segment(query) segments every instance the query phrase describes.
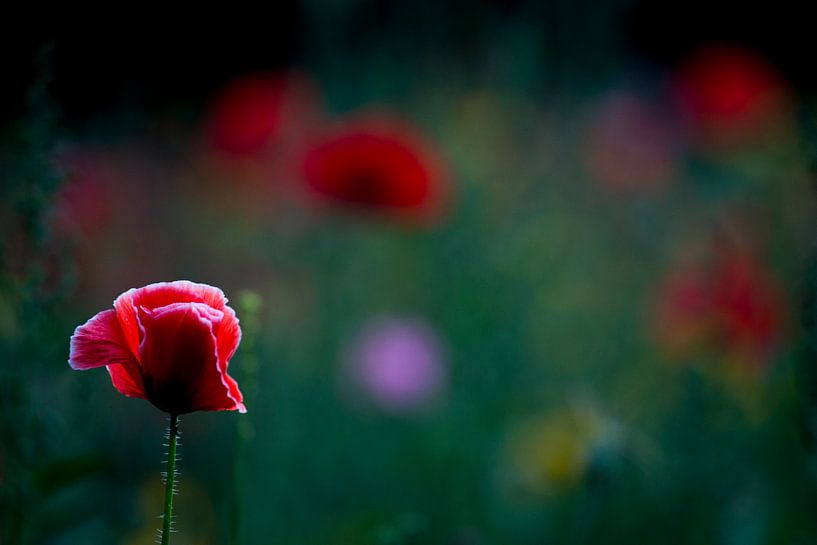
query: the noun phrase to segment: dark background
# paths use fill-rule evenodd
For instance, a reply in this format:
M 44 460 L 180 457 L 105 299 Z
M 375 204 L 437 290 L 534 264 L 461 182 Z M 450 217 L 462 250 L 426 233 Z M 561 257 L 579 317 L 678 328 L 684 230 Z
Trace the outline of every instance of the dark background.
M 34 77 L 37 53 L 47 43 L 54 44 L 52 93 L 65 122 L 72 126 L 127 106 L 158 110 L 201 100 L 230 77 L 243 72 L 324 60 L 328 54 L 351 55 L 383 46 L 384 37 L 408 34 L 393 54 L 426 48 L 430 55 L 445 55 L 455 62 L 475 63 L 480 57 L 485 41 L 499 28 L 520 20 L 538 26 L 547 37 L 547 46 L 561 53 L 560 63 L 593 66 L 605 52 L 592 47 L 594 37 L 612 27 L 631 61 L 669 68 L 697 45 L 712 42 L 740 42 L 764 54 L 780 68 L 798 91 L 806 93 L 817 88 L 817 75 L 812 67 L 816 7 L 793 1 L 776 2 L 773 6 L 732 2 L 685 1 L 651 2 L 526 2 L 522 1 L 418 3 L 413 2 L 361 1 L 347 3 L 342 17 L 327 16 L 332 22 L 328 34 L 319 18 L 308 19 L 299 1 L 278 1 L 269 13 L 213 8 L 197 11 L 192 18 L 178 8 L 166 8 L 87 11 L 83 16 L 71 9 L 50 10 L 44 22 L 36 12 L 5 14 L 0 41 L 3 75 L 1 116 L 6 124 L 25 111 L 25 91 Z M 310 39 L 319 27 L 323 42 Z

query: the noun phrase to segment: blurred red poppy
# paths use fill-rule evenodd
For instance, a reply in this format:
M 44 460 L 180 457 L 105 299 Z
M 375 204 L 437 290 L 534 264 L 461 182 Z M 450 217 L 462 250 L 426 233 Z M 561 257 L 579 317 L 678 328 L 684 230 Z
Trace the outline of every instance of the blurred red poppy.
M 738 253 L 718 264 L 712 280 L 712 297 L 717 319 L 719 325 L 718 334 L 725 343 L 740 353 L 749 356 L 755 356 L 762 359 L 767 357 L 779 340 L 782 325 L 783 309 L 782 299 L 774 282 L 754 256 L 744 253 Z
M 69 363 L 74 370 L 83 370 L 106 366 L 115 388 L 124 395 L 148 400 L 160 410 L 176 415 L 202 410 L 235 410 L 246 412 L 238 385 L 227 373 L 228 364 L 240 342 L 241 332 L 238 321 L 222 291 L 211 286 L 184 281 L 158 283 L 125 292 L 114 301 L 114 309 L 102 311 L 76 330 L 71 338 Z
M 216 94 L 209 111 L 205 128 L 208 138 L 217 149 L 228 154 L 238 156 L 251 156 L 264 149 L 286 132 L 298 132 L 302 129 L 301 124 L 312 125 L 317 110 L 318 94 L 309 78 L 298 73 L 258 73 L 241 76 L 229 83 Z
M 710 131 L 738 131 L 750 129 L 769 120 L 780 112 L 786 101 L 786 88 L 782 77 L 772 64 L 756 53 L 738 46 L 724 45 L 715 45 L 699 49 L 687 59 L 676 76 L 675 89 L 682 105 L 700 128 Z
M 657 319 L 655 323 L 659 340 L 663 346 L 674 352 L 682 352 L 705 337 L 710 327 L 711 313 L 711 301 L 705 273 L 697 267 L 691 267 L 673 272 L 662 284 L 657 301 Z
M 417 132 L 391 120 L 361 120 L 348 123 L 325 135 L 323 139 L 308 151 L 304 163 L 304 174 L 306 182 L 313 192 L 331 201 L 364 210 L 384 212 L 413 219 L 429 218 L 439 212 L 445 198 L 446 188 L 441 160 Z
M 685 352 L 693 345 L 709 343 L 743 361 L 759 364 L 767 363 L 782 335 L 784 310 L 783 300 L 775 282 L 753 254 L 745 251 L 722 250 L 709 266 L 697 265 L 673 273 L 667 280 L 661 290 L 658 303 L 657 322 L 659 339 L 663 345 L 673 350 Z

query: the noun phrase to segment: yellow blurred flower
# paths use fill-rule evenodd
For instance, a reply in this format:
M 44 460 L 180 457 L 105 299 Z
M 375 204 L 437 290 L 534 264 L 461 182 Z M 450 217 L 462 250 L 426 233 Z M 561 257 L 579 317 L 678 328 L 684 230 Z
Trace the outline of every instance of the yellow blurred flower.
M 511 431 L 505 446 L 502 472 L 504 484 L 513 492 L 533 496 L 541 496 L 564 491 L 577 485 L 585 478 L 594 460 L 617 452 L 622 442 L 622 431 L 619 424 L 598 412 L 592 405 L 576 404 L 565 410 L 534 416 L 516 425 Z

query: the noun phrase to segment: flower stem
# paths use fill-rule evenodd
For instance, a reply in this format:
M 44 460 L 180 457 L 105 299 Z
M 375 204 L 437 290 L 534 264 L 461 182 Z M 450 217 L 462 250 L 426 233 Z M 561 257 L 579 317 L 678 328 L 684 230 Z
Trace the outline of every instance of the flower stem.
M 175 414 L 171 414 L 170 419 L 168 439 L 167 472 L 166 471 L 163 520 L 163 524 L 161 536 L 161 545 L 168 545 L 171 531 L 172 531 L 172 512 L 173 496 L 175 493 L 175 488 L 176 466 L 178 438 L 178 427 L 179 417 Z

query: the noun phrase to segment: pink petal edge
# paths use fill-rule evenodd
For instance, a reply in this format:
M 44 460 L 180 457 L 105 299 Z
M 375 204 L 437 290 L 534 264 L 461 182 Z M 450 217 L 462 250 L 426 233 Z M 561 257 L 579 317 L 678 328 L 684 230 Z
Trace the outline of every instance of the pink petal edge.
M 217 310 L 223 311 L 228 301 L 222 290 L 204 283 L 197 283 L 187 280 L 179 280 L 170 282 L 156 282 L 140 288 L 132 288 L 124 292 L 114 300 L 114 307 L 124 332 L 127 343 L 134 355 L 138 358 L 141 337 L 138 325 L 137 308 L 141 306 L 145 306 L 151 309 L 173 303 L 186 302 L 198 302 L 203 303 Z M 178 296 L 183 296 L 181 301 Z

